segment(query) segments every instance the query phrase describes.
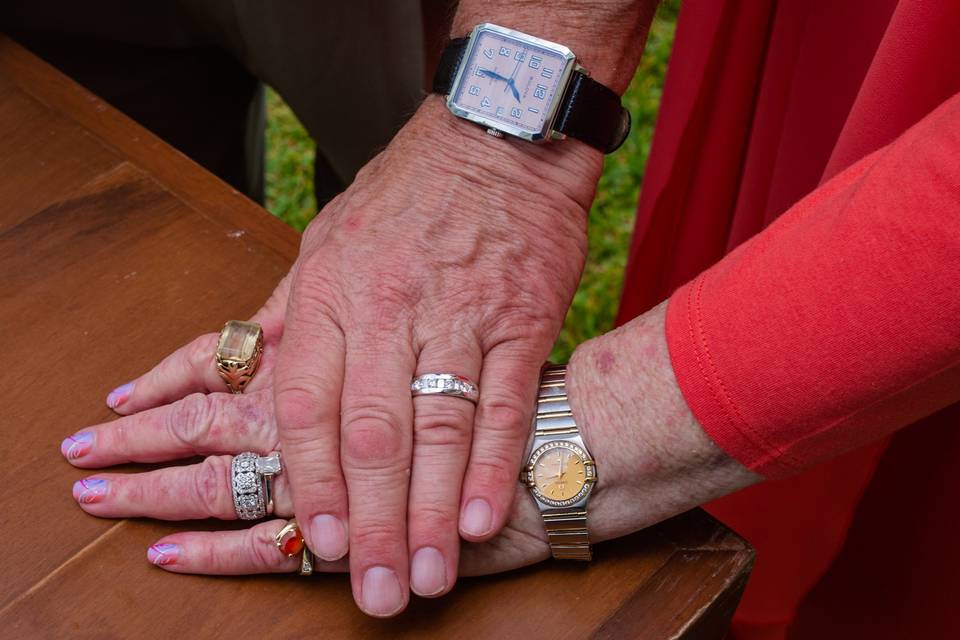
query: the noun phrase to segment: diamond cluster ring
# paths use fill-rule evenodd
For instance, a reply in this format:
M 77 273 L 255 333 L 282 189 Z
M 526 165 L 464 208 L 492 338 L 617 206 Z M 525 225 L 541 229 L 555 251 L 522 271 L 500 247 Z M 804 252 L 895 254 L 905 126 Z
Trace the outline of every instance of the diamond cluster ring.
M 429 373 L 415 377 L 411 384 L 412 397 L 428 395 L 443 395 L 465 399 L 476 404 L 479 398 L 479 389 L 473 381 L 466 377 L 450 373 Z
M 236 514 L 241 520 L 257 520 L 273 512 L 272 477 L 280 473 L 282 469 L 279 452 L 274 452 L 265 457 L 252 452 L 243 452 L 233 458 L 231 466 L 231 482 Z

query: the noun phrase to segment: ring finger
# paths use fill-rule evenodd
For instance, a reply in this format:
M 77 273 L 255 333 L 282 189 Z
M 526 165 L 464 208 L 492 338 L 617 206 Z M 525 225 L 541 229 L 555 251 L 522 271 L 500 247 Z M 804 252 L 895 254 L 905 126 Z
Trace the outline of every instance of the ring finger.
M 433 394 L 414 398 L 414 442 L 408 513 L 408 534 L 411 557 L 410 574 L 412 590 L 420 596 L 434 597 L 450 591 L 456 579 L 460 546 L 458 525 L 461 487 L 469 456 L 475 405 L 464 398 Z M 466 340 L 445 340 L 424 345 L 419 355 L 417 373 L 451 373 L 477 380 L 480 371 L 481 353 L 477 342 Z
M 199 464 L 165 468 L 137 474 L 97 474 L 75 482 L 72 495 L 83 510 L 91 515 L 110 518 L 131 517 L 146 517 L 164 520 L 182 520 L 212 518 L 231 520 L 238 518 L 234 508 L 231 468 L 232 456 L 210 456 Z M 287 517 L 294 512 L 287 481 L 282 473 L 272 478 L 274 514 Z
M 300 556 L 288 557 L 278 551 L 273 538 L 287 522 L 283 520 L 270 520 L 244 530 L 208 532 L 188 532 L 174 534 L 161 539 L 149 547 L 147 554 L 148 561 L 168 571 L 179 573 L 216 575 L 242 575 L 268 573 L 292 573 L 300 567 Z M 314 572 L 344 572 L 347 568 L 347 559 L 330 562 L 314 559 Z

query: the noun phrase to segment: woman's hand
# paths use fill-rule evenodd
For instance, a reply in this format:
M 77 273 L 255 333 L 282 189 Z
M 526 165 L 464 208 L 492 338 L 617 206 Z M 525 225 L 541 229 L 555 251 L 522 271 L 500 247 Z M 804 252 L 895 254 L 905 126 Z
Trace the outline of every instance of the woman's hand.
M 597 460 L 599 479 L 589 503 L 589 525 L 594 542 L 627 534 L 759 480 L 757 476 L 719 450 L 701 430 L 687 408 L 673 378 L 663 334 L 664 304 L 619 330 L 580 346 L 571 362 L 568 375 L 572 408 L 589 449 Z M 239 397 L 217 394 L 210 396 L 238 400 L 218 407 L 192 423 L 189 438 L 171 428 L 180 403 L 90 428 L 96 446 L 70 461 L 78 466 L 93 467 L 130 461 L 159 461 L 197 454 L 235 453 L 247 449 L 267 451 L 277 442 L 276 427 L 261 391 Z M 83 510 L 101 517 L 151 517 L 169 519 L 215 517 L 234 518 L 229 472 L 229 456 L 213 455 L 198 465 L 164 469 L 138 474 L 97 474 L 79 482 L 74 492 Z M 285 522 L 274 519 L 241 531 L 176 533 L 160 540 L 148 549 L 148 560 L 174 573 L 237 574 L 295 571 L 299 563 L 278 553 L 272 538 Z M 475 575 L 503 571 L 534 563 L 549 557 L 542 520 L 527 490 L 515 481 L 512 510 L 506 527 L 487 543 L 462 543 L 460 565 L 461 575 Z M 277 516 L 292 514 L 291 491 L 284 473 L 275 479 Z M 346 561 L 318 562 L 318 571 L 346 571 Z

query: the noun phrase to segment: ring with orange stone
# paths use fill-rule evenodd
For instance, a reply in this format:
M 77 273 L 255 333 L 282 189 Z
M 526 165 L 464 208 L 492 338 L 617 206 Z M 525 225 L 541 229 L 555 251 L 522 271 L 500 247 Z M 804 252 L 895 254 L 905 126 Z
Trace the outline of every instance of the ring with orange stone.
M 300 553 L 301 561 L 298 571 L 299 575 L 310 576 L 313 572 L 313 566 L 314 560 L 312 552 L 308 549 L 306 545 L 298 525 L 295 519 L 287 522 L 274 537 L 275 543 L 279 551 L 287 557 L 293 557 Z

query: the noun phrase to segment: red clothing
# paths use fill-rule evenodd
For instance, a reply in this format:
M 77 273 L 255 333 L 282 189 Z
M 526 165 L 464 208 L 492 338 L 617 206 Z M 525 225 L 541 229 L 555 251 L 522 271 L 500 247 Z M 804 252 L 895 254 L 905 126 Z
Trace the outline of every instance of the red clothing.
M 690 407 L 710 436 L 736 459 L 774 480 L 710 505 L 710 509 L 758 547 L 758 564 L 734 624 L 735 638 L 960 637 L 960 617 L 954 614 L 960 554 L 952 536 L 959 523 L 960 484 L 949 474 L 960 458 L 960 326 L 960 95 L 960 3 L 953 0 L 782 0 L 778 3 L 688 0 L 683 7 L 640 204 L 621 313 L 625 321 L 674 291 L 668 310 L 667 335 L 676 376 Z M 883 437 L 930 414 L 935 414 L 894 436 L 889 447 Z

